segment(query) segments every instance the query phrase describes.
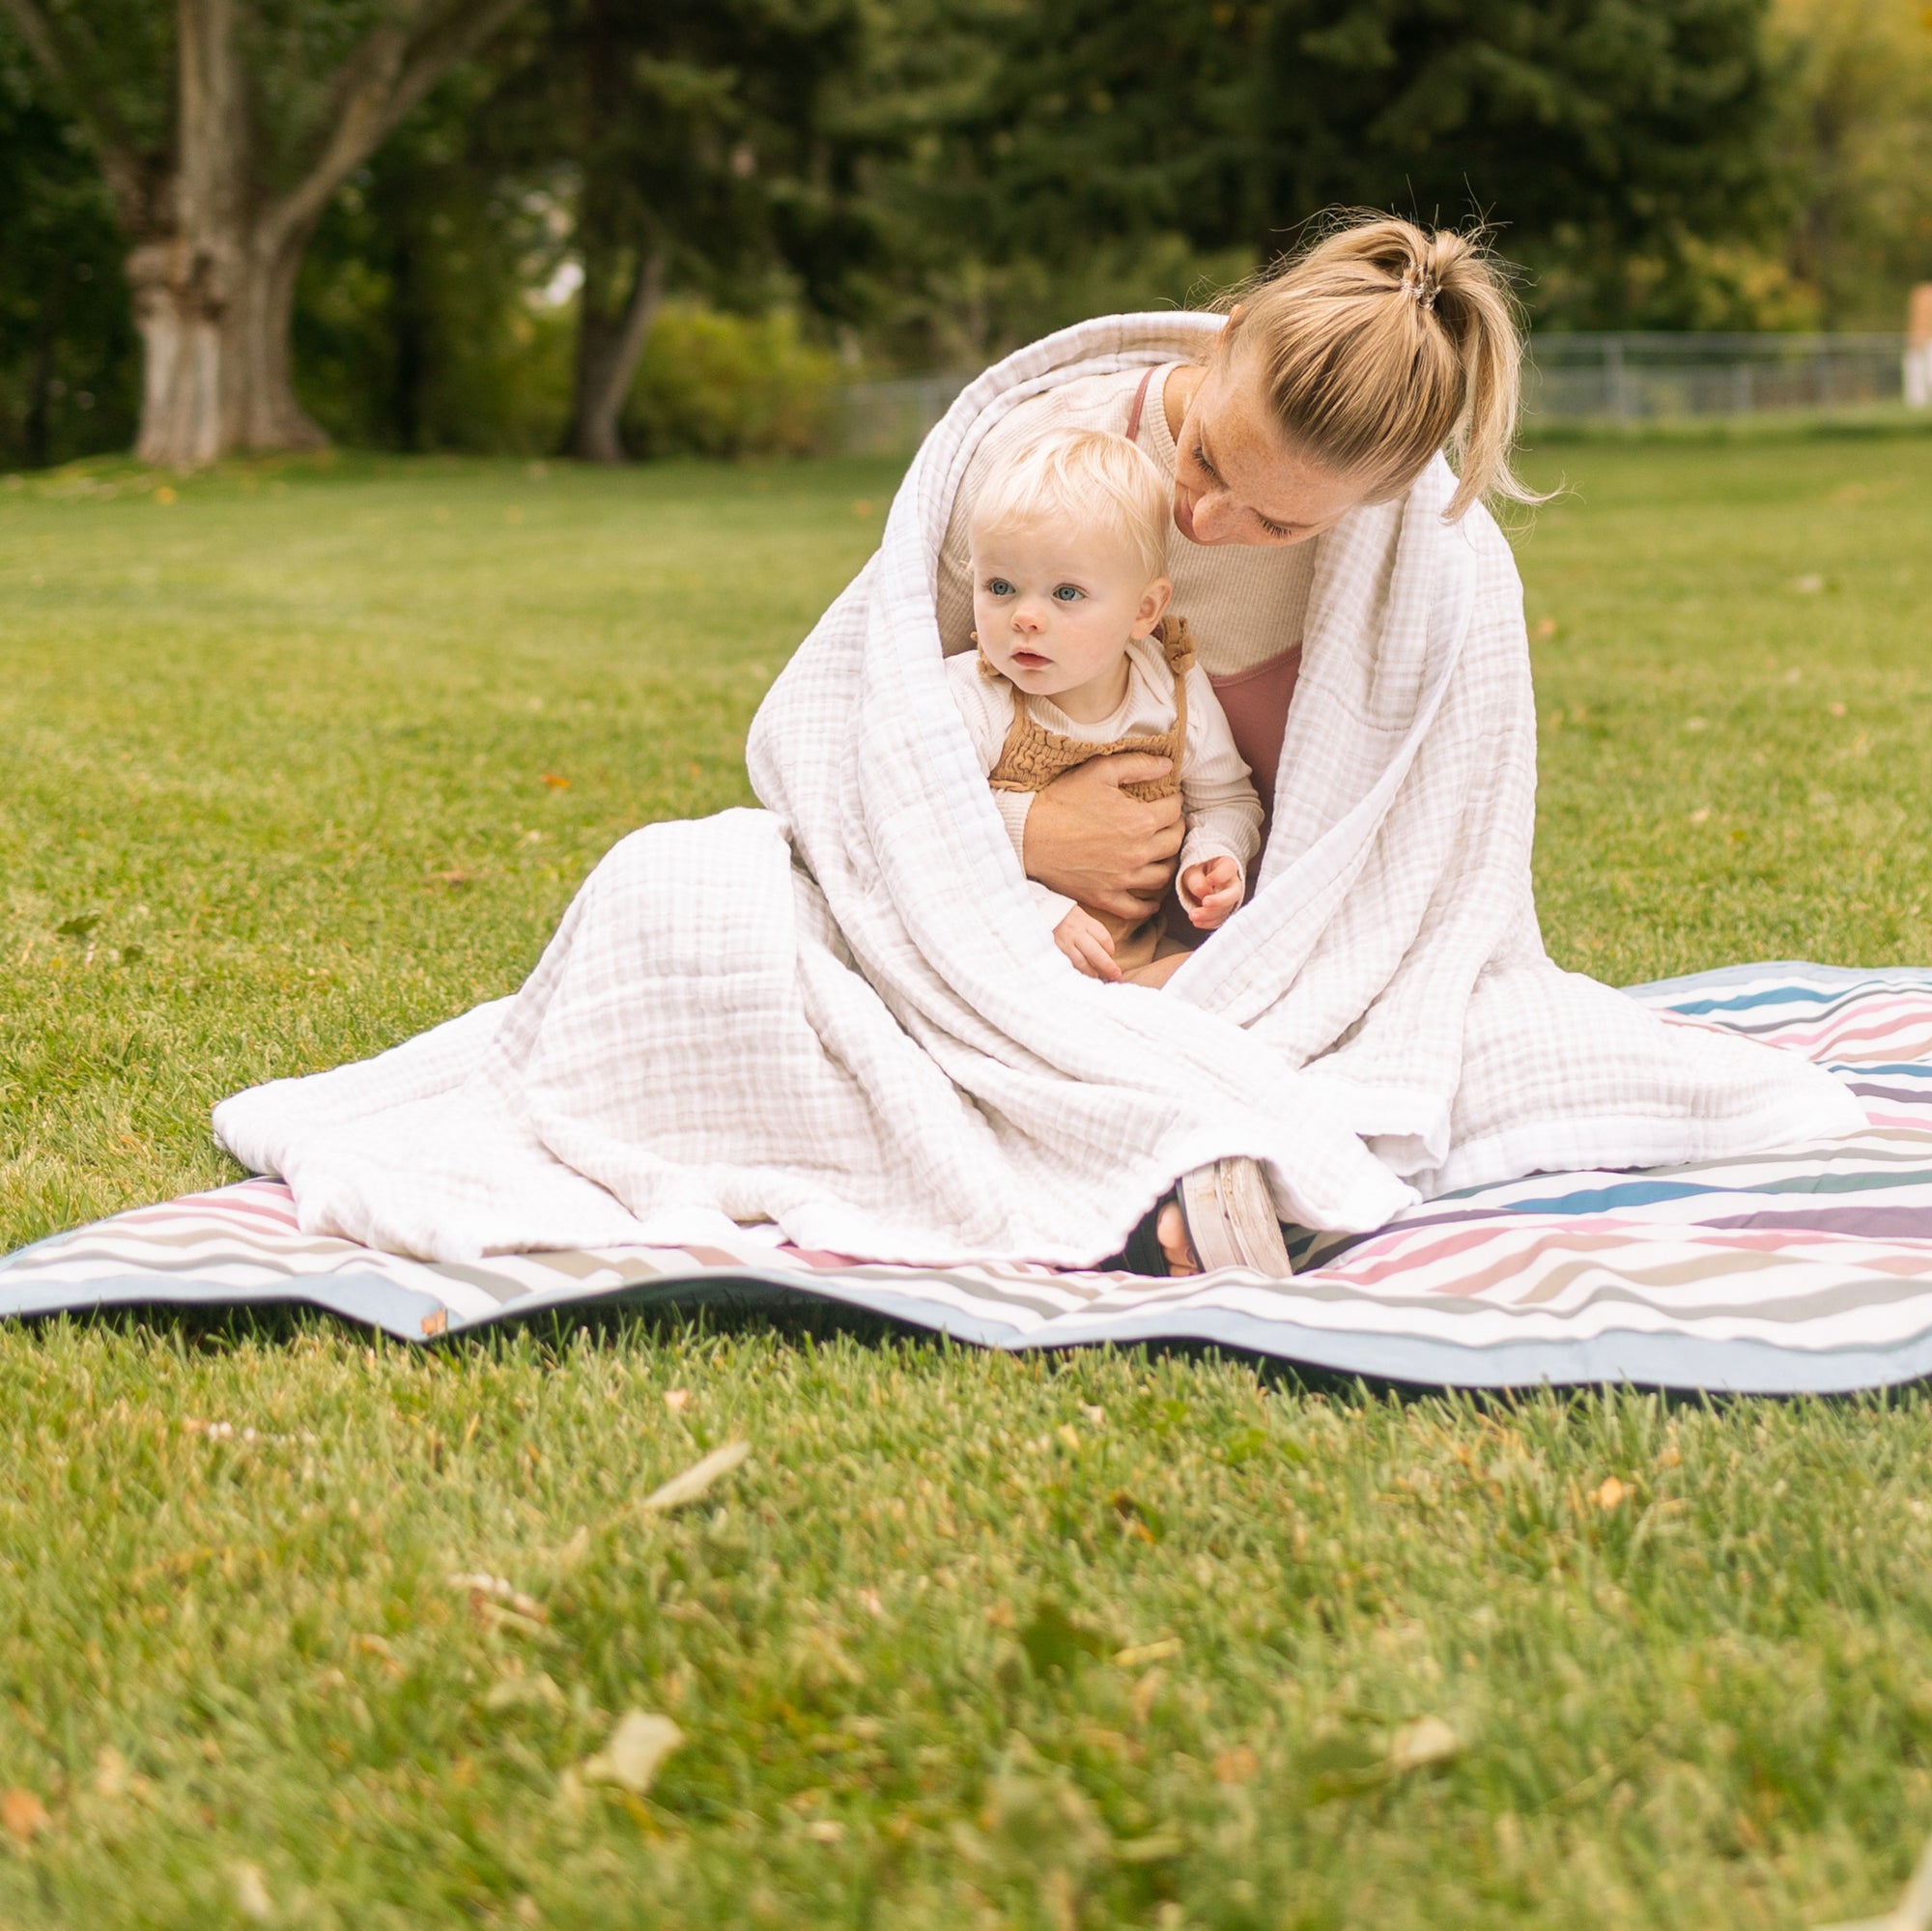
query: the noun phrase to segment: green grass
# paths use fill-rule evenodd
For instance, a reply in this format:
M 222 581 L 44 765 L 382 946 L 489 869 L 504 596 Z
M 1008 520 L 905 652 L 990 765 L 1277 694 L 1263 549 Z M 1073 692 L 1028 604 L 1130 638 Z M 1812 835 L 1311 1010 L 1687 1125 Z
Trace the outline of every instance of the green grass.
M 1029 1363 L 820 1323 L 598 1324 L 412 1353 L 293 1315 L 259 1323 L 132 1319 L 0 1331 L 0 1925 L 1179 1926 L 1804 1925 L 1888 1906 L 1932 1821 L 1932 1401 L 1677 1406 L 1633 1395 L 1483 1404 L 1313 1387 L 1211 1355 L 1098 1353 Z M 234 470 L 156 501 L 153 479 L 113 467 L 0 490 L 0 1245 L 222 1177 L 205 1110 L 238 1085 L 366 1053 L 518 981 L 588 865 L 636 822 L 743 802 L 743 728 L 781 658 L 873 543 L 893 477 L 878 466 L 582 472 L 346 462 Z M 1554 446 L 1532 467 L 1574 487 L 1521 542 L 1545 737 L 1538 886 L 1557 956 L 1615 980 L 1756 956 L 1927 960 L 1932 438 L 1788 438 Z M 644 1798 L 578 1775 L 627 1709 L 666 1713 L 686 1735 Z M 737 1437 L 753 1460 L 677 1514 L 641 1510 L 651 1487 Z M 1399 1772 L 1390 1740 L 1425 1717 L 1454 1731 L 1453 1757 Z M 522 1617 L 446 1578 L 501 1576 L 542 1611 Z

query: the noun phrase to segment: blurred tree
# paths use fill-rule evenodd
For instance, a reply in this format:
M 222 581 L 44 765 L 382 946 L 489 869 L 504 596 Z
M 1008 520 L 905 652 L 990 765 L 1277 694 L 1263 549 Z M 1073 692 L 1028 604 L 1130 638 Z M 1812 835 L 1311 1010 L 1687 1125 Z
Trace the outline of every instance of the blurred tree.
M 314 446 L 323 435 L 298 404 L 291 380 L 290 313 L 302 252 L 331 196 L 437 81 L 509 16 L 519 0 L 179 0 L 172 19 L 150 0 L 0 0 L 30 50 L 63 88 L 95 152 L 130 248 L 126 267 L 145 358 L 138 453 L 148 462 L 187 466 L 235 448 Z
M 1789 261 L 1795 275 L 1814 292 L 1826 327 L 1899 327 L 1908 286 L 1932 277 L 1932 9 L 1921 0 L 1776 0 L 1773 25 L 1786 78 L 1785 152 L 1796 211 L 1790 233 Z
M 1685 326 L 1700 244 L 1769 233 L 1776 218 L 1776 95 L 1762 33 L 1766 0 L 1287 0 L 1274 8 L 1264 42 L 1264 99 L 1270 112 L 1265 197 L 1272 219 L 1346 200 L 1399 207 L 1428 219 L 1480 212 L 1500 225 L 1506 249 L 1543 273 L 1539 317 L 1584 326 Z
M 1070 273 L 1094 247 L 1166 235 L 1196 251 L 1237 248 L 1265 259 L 1325 207 L 1367 204 L 1451 223 L 1480 213 L 1501 228 L 1505 248 L 1548 274 L 1539 308 L 1575 325 L 1690 320 L 1683 284 L 1715 242 L 1776 232 L 1776 95 L 1762 30 L 1766 0 L 1040 0 L 1010 11 L 997 67 L 950 134 L 956 166 L 954 229 L 982 240 L 991 261 L 1051 260 Z
M 558 194 L 538 162 L 526 174 L 505 167 L 497 132 L 499 66 L 522 58 L 525 20 L 513 24 L 497 61 L 460 68 L 335 194 L 305 254 L 294 310 L 296 383 L 303 405 L 330 434 L 355 443 L 412 452 L 462 448 L 539 453 L 554 444 L 566 402 L 570 329 L 566 314 L 540 293 L 555 272 L 568 227 Z
M 572 250 L 581 276 L 572 398 L 564 452 L 598 463 L 623 460 L 620 418 L 653 317 L 668 285 L 716 292 L 725 283 L 750 281 L 764 307 L 772 268 L 790 269 L 820 307 L 851 250 L 869 231 L 838 192 L 822 104 L 832 79 L 852 65 L 863 29 L 860 0 L 550 0 L 548 43 L 524 66 L 509 94 L 508 116 L 522 123 L 525 150 L 535 162 L 568 162 L 574 178 Z
M 125 441 L 132 426 L 136 357 L 112 208 L 99 174 L 72 124 L 47 102 L 44 84 L 9 32 L 0 27 L 0 261 L 7 270 L 0 278 L 0 461 L 38 467 Z

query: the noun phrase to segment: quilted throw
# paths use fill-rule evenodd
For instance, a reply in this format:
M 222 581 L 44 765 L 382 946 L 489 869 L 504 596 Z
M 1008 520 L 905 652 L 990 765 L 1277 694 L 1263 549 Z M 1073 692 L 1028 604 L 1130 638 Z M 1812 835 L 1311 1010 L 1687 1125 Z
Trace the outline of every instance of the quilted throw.
M 1840 1083 L 1803 1058 L 1736 1034 L 1680 1025 L 1548 959 L 1530 898 L 1535 721 L 1518 579 L 1506 541 L 1483 510 L 1444 523 L 1453 475 L 1439 459 L 1400 501 L 1355 510 L 1321 542 L 1266 851 L 1253 896 L 1161 991 L 1088 980 L 1063 960 L 1037 918 L 945 683 L 934 604 L 937 556 L 955 492 L 978 441 L 1010 408 L 1066 380 L 1205 355 L 1216 319 L 1176 314 L 1101 319 L 1044 339 L 985 373 L 926 440 L 893 504 L 880 549 L 808 637 L 754 719 L 748 761 L 763 809 L 645 828 L 620 842 L 589 877 L 524 989 L 365 1063 L 237 1094 L 215 1111 L 217 1137 L 250 1170 L 285 1179 L 300 1230 L 440 1264 L 503 1253 L 729 1240 L 739 1223 L 771 1224 L 792 1244 L 873 1263 L 1095 1264 L 1181 1172 L 1226 1154 L 1261 1160 L 1284 1221 L 1335 1234 L 1373 1230 L 1442 1191 L 1545 1171 L 1720 1161 L 1855 1131 L 1862 1116 Z

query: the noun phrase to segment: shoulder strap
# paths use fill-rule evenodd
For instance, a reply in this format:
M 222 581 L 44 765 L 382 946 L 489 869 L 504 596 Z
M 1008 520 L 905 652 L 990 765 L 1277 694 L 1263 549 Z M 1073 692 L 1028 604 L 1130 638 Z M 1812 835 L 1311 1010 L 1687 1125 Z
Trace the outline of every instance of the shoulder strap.
M 1154 639 L 1161 644 L 1168 667 L 1178 675 L 1183 675 L 1194 667 L 1197 657 L 1197 643 L 1186 617 L 1171 613 L 1155 628 Z
M 1128 440 L 1137 442 L 1146 400 L 1155 369 L 1151 366 L 1143 376 L 1134 396 L 1124 433 Z

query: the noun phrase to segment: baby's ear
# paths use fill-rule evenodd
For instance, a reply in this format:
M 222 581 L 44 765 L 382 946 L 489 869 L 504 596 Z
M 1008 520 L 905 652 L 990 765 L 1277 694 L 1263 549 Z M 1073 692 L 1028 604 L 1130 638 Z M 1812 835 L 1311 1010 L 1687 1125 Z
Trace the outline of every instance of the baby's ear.
M 1131 635 L 1137 639 L 1150 637 L 1162 618 L 1172 598 L 1173 588 L 1171 581 L 1164 577 L 1157 577 L 1150 582 L 1143 594 Z

